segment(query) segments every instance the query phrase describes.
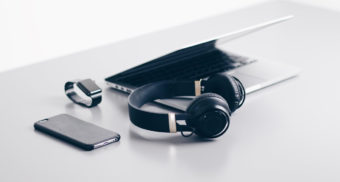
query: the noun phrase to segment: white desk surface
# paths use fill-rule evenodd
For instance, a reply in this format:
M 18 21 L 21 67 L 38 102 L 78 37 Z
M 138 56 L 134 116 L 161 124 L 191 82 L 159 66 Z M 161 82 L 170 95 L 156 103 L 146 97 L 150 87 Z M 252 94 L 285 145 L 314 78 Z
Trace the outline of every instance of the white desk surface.
M 0 181 L 154 181 L 320 181 L 339 181 L 340 159 L 340 120 L 338 103 L 340 102 L 339 63 L 340 38 L 339 13 L 291 3 L 276 2 L 263 4 L 240 11 L 227 14 L 137 38 L 36 64 L 0 74 L 1 92 L 0 113 L 0 166 L 1 170 Z M 184 138 L 179 135 L 161 134 L 145 131 L 132 126 L 128 119 L 126 95 L 109 89 L 102 80 L 107 76 L 151 59 L 180 45 L 264 20 L 288 14 L 295 14 L 295 19 L 290 21 L 233 41 L 227 44 L 230 50 L 260 59 L 286 62 L 303 69 L 298 77 L 249 95 L 244 106 L 233 115 L 231 127 L 225 135 L 213 141 L 200 141 L 195 138 Z M 86 152 L 35 131 L 32 124 L 37 120 L 55 115 L 61 113 L 67 113 L 120 133 L 122 137 L 120 142 L 91 152 Z M 63 85 L 65 81 L 78 78 L 94 78 L 103 89 L 103 101 L 97 108 L 87 109 L 71 103 L 64 94 Z

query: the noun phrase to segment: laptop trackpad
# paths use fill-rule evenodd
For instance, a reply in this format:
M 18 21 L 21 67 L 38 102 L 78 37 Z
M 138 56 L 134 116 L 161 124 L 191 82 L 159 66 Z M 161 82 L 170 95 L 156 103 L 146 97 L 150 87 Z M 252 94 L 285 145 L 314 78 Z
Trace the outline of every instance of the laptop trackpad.
M 260 87 L 260 84 L 264 82 L 266 80 L 261 78 L 260 78 L 253 75 L 250 75 L 242 73 L 238 71 L 235 71 L 230 73 L 233 77 L 234 76 L 240 80 L 243 85 L 246 89 L 246 91 L 248 94 L 250 90 L 254 90 L 254 87 Z
M 188 107 L 192 100 L 193 99 L 179 98 L 175 98 L 171 99 L 164 99 L 160 100 L 160 99 L 154 101 L 156 102 L 166 106 L 171 106 L 169 107 L 175 108 L 182 111 L 186 111 L 187 107 Z

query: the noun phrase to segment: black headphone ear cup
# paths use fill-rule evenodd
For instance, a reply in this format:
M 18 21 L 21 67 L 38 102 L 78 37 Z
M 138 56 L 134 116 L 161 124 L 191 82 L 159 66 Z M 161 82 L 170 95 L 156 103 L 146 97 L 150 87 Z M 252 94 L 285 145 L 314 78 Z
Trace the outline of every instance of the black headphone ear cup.
M 205 89 L 204 92 L 211 92 L 216 93 L 220 95 L 228 102 L 231 112 L 233 112 L 241 106 L 244 100 L 245 96 L 244 88 L 240 81 L 239 81 L 233 77 L 227 74 L 223 74 L 219 73 L 210 77 L 207 81 L 205 85 Z
M 221 135 L 228 129 L 229 123 L 229 118 L 231 113 L 228 104 L 223 97 L 217 94 L 213 93 L 205 93 L 195 98 L 192 102 L 187 109 L 187 113 L 189 114 L 189 118 L 186 121 L 188 126 L 195 128 L 194 132 L 198 135 L 204 137 L 208 137 L 212 138 L 217 137 Z

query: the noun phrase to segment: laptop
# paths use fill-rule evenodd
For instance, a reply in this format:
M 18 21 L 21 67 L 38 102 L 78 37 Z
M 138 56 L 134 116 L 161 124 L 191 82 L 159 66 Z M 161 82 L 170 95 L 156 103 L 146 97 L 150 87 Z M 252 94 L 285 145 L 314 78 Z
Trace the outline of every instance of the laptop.
M 290 15 L 254 25 L 207 40 L 184 46 L 167 54 L 137 66 L 111 76 L 105 79 L 108 85 L 114 89 L 127 93 L 131 93 L 136 88 L 149 83 L 164 80 L 194 80 L 203 79 L 217 73 L 229 74 L 238 78 L 243 84 L 247 94 L 280 82 L 293 77 L 297 75 L 299 70 L 295 67 L 278 62 L 258 60 L 234 53 L 224 49 L 222 45 L 229 41 L 290 19 L 294 16 Z M 175 98 L 158 100 L 154 101 L 172 108 L 184 111 L 192 100 L 192 97 L 177 97 Z

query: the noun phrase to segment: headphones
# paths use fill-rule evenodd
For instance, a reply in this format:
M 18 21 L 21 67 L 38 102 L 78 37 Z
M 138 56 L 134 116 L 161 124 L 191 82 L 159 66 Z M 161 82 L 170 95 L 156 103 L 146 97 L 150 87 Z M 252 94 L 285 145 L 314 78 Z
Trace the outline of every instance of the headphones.
M 215 138 L 224 134 L 227 130 L 230 124 L 230 115 L 244 103 L 245 97 L 245 90 L 241 82 L 236 78 L 227 74 L 216 74 L 204 80 L 194 81 L 187 81 L 169 80 L 156 82 L 147 84 L 136 89 L 131 93 L 128 99 L 129 114 L 131 122 L 135 125 L 141 128 L 153 131 L 174 133 L 181 132 L 183 136 L 189 136 L 194 133 L 199 136 L 205 138 Z M 144 104 L 151 102 L 157 99 L 163 99 L 175 97 L 176 96 L 197 96 L 190 104 L 185 113 L 160 113 L 152 112 L 141 109 Z M 176 122 L 184 119 L 185 124 L 180 124 Z M 184 135 L 184 132 L 191 132 L 190 135 Z

